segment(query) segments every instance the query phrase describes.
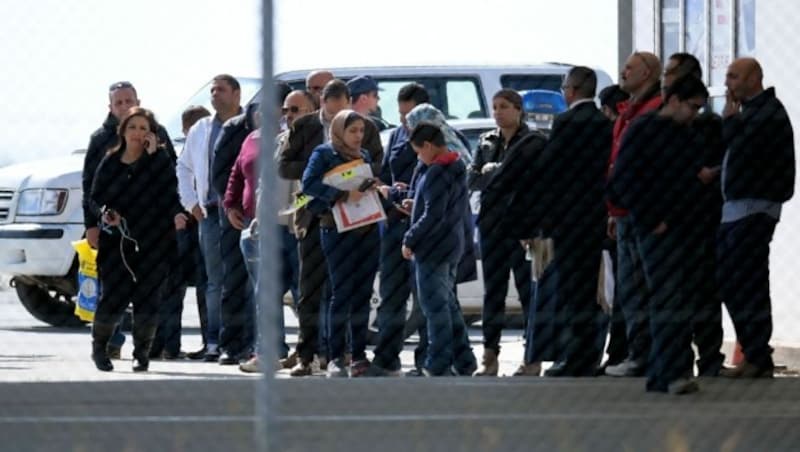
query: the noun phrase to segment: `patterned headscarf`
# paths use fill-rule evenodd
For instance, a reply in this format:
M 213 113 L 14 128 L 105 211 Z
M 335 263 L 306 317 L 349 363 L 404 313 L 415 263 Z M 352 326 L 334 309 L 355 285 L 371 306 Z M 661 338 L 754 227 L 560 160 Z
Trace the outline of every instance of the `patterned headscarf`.
M 428 103 L 422 103 L 413 108 L 406 116 L 408 127 L 411 131 L 422 121 L 430 122 L 440 127 L 444 136 L 447 146 L 450 151 L 458 152 L 461 155 L 469 155 L 469 151 L 453 128 L 447 124 L 445 117 L 442 112 L 432 105 Z
M 358 120 L 367 121 L 364 117 L 355 111 L 348 109 L 344 109 L 335 115 L 331 123 L 330 130 L 331 141 L 334 150 L 347 160 L 353 160 L 362 158 L 360 147 L 356 148 L 349 147 L 344 140 L 344 136 L 345 130 L 353 121 Z

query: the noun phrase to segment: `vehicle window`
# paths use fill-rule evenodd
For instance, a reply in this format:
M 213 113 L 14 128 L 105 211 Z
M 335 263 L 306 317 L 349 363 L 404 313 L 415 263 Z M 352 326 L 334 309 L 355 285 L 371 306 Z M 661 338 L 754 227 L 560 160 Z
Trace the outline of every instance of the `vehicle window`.
M 494 128 L 478 128 L 474 129 L 462 129 L 461 131 L 469 143 L 469 149 L 473 153 L 477 146 L 478 140 L 481 134 L 493 129 Z
M 477 79 L 461 77 L 457 79 L 446 77 L 390 78 L 375 77 L 381 89 L 379 107 L 382 118 L 393 125 L 399 124 L 399 116 L 397 102 L 397 95 L 402 86 L 412 82 L 421 83 L 429 93 L 431 103 L 443 112 L 448 119 L 461 119 L 469 117 L 486 117 L 486 112 L 484 108 Z
M 481 97 L 476 83 L 471 80 L 447 80 L 446 85 L 447 106 L 443 111 L 448 119 L 460 119 L 485 117 L 485 113 L 481 106 Z
M 560 91 L 563 77 L 556 74 L 506 74 L 501 76 L 501 85 L 505 88 L 510 88 L 519 91 L 535 89 L 544 89 L 554 91 Z
M 203 106 L 213 114 L 214 112 L 211 102 L 211 97 L 210 93 L 211 81 L 210 81 L 185 103 L 181 107 L 175 116 L 167 120 L 164 125 L 173 141 L 181 142 L 184 138 L 182 130 L 182 124 L 181 115 L 185 108 L 192 105 L 199 105 Z M 260 92 L 262 83 L 260 79 L 252 78 L 238 78 L 241 89 L 241 99 L 243 107 L 253 101 Z

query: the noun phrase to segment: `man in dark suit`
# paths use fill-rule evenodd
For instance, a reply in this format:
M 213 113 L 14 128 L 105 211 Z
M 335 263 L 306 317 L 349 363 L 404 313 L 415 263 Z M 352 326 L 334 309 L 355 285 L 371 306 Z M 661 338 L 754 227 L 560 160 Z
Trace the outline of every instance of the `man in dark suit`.
M 596 74 L 591 68 L 578 66 L 570 69 L 562 89 L 570 110 L 556 117 L 548 144 L 537 162 L 537 176 L 533 178 L 535 198 L 538 205 L 539 221 L 535 221 L 554 241 L 554 269 L 556 273 L 556 346 L 560 360 L 545 372 L 545 376 L 593 376 L 603 348 L 597 346 L 599 306 L 597 302 L 598 275 L 604 236 L 605 216 L 603 202 L 605 167 L 611 149 L 612 124 L 594 103 L 597 80 Z

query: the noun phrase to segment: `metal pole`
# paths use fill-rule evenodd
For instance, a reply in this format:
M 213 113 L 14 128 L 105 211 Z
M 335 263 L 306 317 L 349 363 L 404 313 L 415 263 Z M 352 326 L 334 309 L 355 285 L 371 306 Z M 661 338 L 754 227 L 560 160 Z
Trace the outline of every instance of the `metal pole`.
M 256 412 L 255 429 L 257 450 L 264 451 L 276 450 L 280 442 L 277 436 L 279 430 L 276 425 L 278 402 L 278 395 L 275 389 L 274 364 L 277 358 L 277 309 L 284 309 L 275 302 L 283 297 L 279 293 L 278 274 L 282 263 L 278 257 L 278 244 L 281 240 L 276 226 L 278 205 L 275 195 L 276 177 L 276 170 L 273 156 L 277 121 L 275 117 L 276 94 L 273 88 L 273 0 L 263 0 L 262 5 L 262 85 L 260 109 L 262 119 L 261 123 L 260 174 L 260 192 L 258 202 L 259 269 L 258 274 L 258 290 L 255 297 L 258 307 L 259 354 L 263 376 L 257 385 L 255 407 Z

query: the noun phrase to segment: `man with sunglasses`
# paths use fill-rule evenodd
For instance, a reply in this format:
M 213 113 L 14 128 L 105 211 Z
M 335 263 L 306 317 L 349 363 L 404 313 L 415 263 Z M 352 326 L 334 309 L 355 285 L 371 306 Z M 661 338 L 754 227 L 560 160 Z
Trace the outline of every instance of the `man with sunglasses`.
M 607 188 L 608 199 L 616 205 L 628 210 L 632 236 L 643 268 L 648 292 L 648 303 L 644 307 L 649 315 L 648 327 L 651 339 L 647 373 L 647 390 L 683 394 L 698 391 L 697 384 L 691 379 L 693 366 L 692 337 L 693 297 L 688 296 L 687 274 L 694 270 L 687 266 L 687 237 L 694 227 L 691 209 L 701 188 L 697 174 L 701 165 L 701 159 L 695 151 L 693 141 L 696 137 L 689 125 L 707 101 L 708 93 L 701 80 L 691 75 L 686 75 L 673 82 L 665 91 L 664 103 L 660 110 L 643 115 L 631 124 L 621 143 L 616 164 L 611 173 Z
M 321 104 L 321 98 L 324 87 L 332 80 L 334 79 L 334 75 L 330 71 L 324 70 L 314 70 L 307 75 L 305 82 L 307 92 L 312 96 L 314 103 L 314 109 L 320 108 Z

